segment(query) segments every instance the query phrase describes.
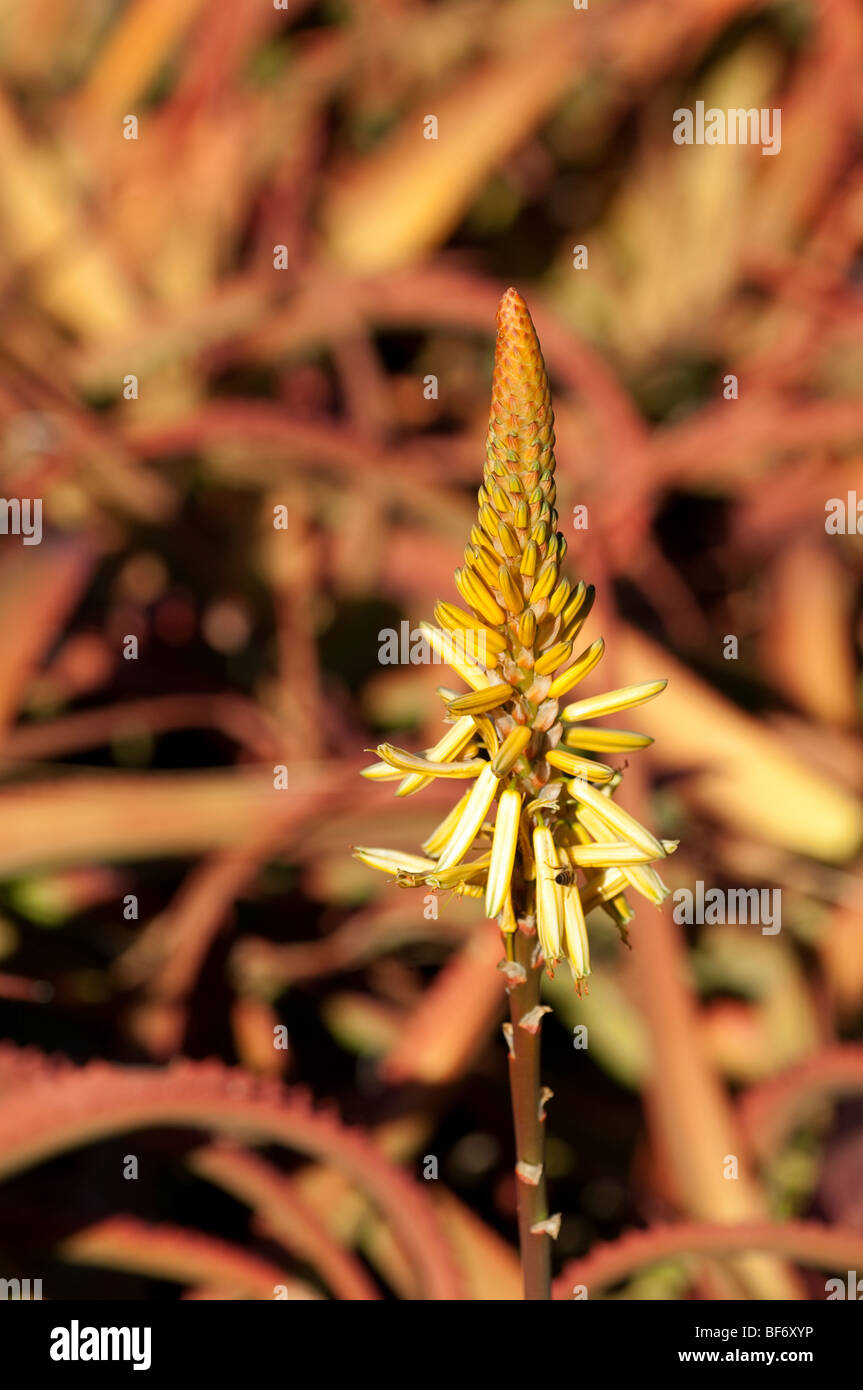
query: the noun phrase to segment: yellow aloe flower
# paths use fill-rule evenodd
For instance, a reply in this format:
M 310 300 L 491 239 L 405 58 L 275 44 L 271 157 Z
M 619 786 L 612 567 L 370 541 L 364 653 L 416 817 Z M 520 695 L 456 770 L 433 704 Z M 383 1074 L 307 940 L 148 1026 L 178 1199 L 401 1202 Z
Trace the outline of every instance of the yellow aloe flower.
M 511 288 L 500 301 L 486 463 L 478 500 L 478 518 L 454 582 L 466 607 L 443 600 L 434 607 L 437 626 L 421 625 L 429 645 L 470 689 L 464 693 L 441 689 L 451 729 L 422 756 L 381 743 L 377 762 L 363 772 L 373 782 L 403 778 L 396 795 L 412 794 L 441 776 L 473 783 L 422 846 L 427 858 L 391 850 L 356 848 L 355 856 L 406 886 L 424 885 L 484 897 L 486 911 L 507 935 L 518 929 L 535 931 L 549 970 L 566 957 L 579 987 L 590 971 L 586 914 L 597 907 L 606 911 L 624 935 L 632 913 L 623 891 L 632 888 L 656 905 L 669 891 L 651 865 L 674 851 L 678 842 L 658 839 L 612 799 L 623 775 L 590 755 L 636 751 L 653 741 L 646 735 L 582 723 L 636 706 L 660 694 L 667 682 L 658 680 L 560 704 L 599 663 L 605 648 L 601 637 L 579 652 L 575 641 L 591 610 L 595 591 L 580 581 L 575 587 L 561 572 L 567 542 L 557 527 L 553 420 L 547 376 L 536 333 L 525 301 Z

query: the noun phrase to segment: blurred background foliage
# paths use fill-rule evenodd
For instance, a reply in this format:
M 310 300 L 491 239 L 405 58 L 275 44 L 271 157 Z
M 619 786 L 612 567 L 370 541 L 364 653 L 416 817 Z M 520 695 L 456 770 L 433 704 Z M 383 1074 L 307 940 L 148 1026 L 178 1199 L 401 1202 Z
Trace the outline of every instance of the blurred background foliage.
M 299 1297 L 519 1297 L 499 941 L 474 904 L 451 899 L 430 920 L 419 896 L 379 882 L 348 856 L 350 843 L 416 845 L 444 812 L 446 789 L 400 803 L 356 775 L 385 729 L 423 749 L 438 737 L 437 669 L 379 665 L 379 631 L 429 617 L 436 597 L 450 598 L 481 475 L 497 298 L 511 282 L 530 302 L 552 380 L 569 573 L 599 586 L 588 641 L 603 633 L 610 649 L 596 688 L 668 675 L 668 692 L 637 721 L 657 742 L 627 773 L 624 804 L 652 798 L 651 824 L 682 840 L 668 884 L 782 889 L 782 933 L 743 926 L 687 926 L 639 905 L 629 954 L 598 919 L 590 994 L 580 1002 L 561 974 L 549 988 L 545 1044 L 551 1201 L 564 1215 L 556 1250 L 560 1297 L 579 1282 L 626 1297 L 824 1297 L 824 1275 L 863 1260 L 863 952 L 860 536 L 825 532 L 825 507 L 863 479 L 863 15 L 854 0 L 593 0 L 580 12 L 566 0 L 289 0 L 0 0 L 0 431 L 4 496 L 44 498 L 44 542 L 0 541 L 0 958 L 0 1274 L 42 1274 L 50 1297 L 271 1297 L 274 1280 Z M 673 143 L 672 112 L 697 100 L 723 108 L 782 108 L 782 151 Z M 195 1111 L 181 1057 L 243 1068 L 263 1157 L 202 1140 L 200 1129 L 235 1133 L 230 1076 L 207 1115 Z M 297 1086 L 335 1101 L 352 1130 L 282 1132 L 268 1110 L 305 1113 Z M 148 1097 L 173 1058 L 165 1100 L 123 1110 L 130 1065 Z M 387 1183 L 424 1236 L 419 1255 L 387 1206 Z M 93 1075 L 51 1070 L 41 1054 L 109 1064 Z M 141 1159 L 137 1184 L 122 1178 L 128 1153 Z M 579 1023 L 589 1024 L 590 1050 L 572 1047 Z

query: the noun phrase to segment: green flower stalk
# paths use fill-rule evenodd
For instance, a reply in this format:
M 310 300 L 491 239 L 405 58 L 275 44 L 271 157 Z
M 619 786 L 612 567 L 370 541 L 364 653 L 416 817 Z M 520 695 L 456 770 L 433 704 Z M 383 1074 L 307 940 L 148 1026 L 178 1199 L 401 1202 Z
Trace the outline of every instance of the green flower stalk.
M 676 842 L 659 840 L 612 799 L 623 774 L 595 757 L 632 752 L 653 742 L 644 734 L 593 725 L 590 721 L 639 705 L 660 693 L 667 682 L 659 680 L 580 699 L 572 694 L 603 657 L 602 637 L 573 655 L 594 600 L 593 586 L 572 583 L 561 571 L 567 548 L 556 510 L 553 416 L 547 374 L 526 302 L 510 288 L 499 303 L 491 409 L 478 515 L 455 582 L 464 606 L 442 601 L 435 608 L 436 625 L 421 625 L 430 647 L 470 689 L 466 693 L 441 689 L 448 727 L 440 741 L 420 757 L 385 743 L 377 749 L 380 761 L 363 772 L 370 780 L 398 780 L 397 796 L 413 795 L 441 776 L 470 783 L 460 799 L 422 846 L 423 854 L 355 847 L 355 857 L 406 886 L 422 885 L 479 898 L 504 933 L 513 1020 L 508 1033 L 518 1156 L 519 1219 L 527 1298 L 548 1298 L 548 1240 L 558 1219 L 547 1217 L 542 1176 L 542 1118 L 538 1084 L 539 968 L 567 959 L 579 992 L 591 971 L 586 915 L 596 907 L 609 914 L 625 939 L 632 912 L 625 894 L 631 888 L 656 905 L 669 893 L 652 864 L 676 849 Z

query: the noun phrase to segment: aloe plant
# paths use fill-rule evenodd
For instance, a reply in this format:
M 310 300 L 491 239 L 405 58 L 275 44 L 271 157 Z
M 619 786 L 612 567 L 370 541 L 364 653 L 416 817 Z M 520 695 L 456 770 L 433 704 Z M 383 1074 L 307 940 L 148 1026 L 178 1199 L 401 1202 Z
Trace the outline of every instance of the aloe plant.
M 519 1229 L 526 1298 L 550 1298 L 549 1239 L 556 1235 L 560 1218 L 548 1214 L 543 1163 L 544 1104 L 539 1079 L 540 985 L 542 962 L 551 974 L 559 959 L 567 959 L 579 992 L 591 973 L 586 913 L 601 906 L 625 936 L 632 913 L 624 891 L 631 888 L 658 905 L 669 893 L 652 864 L 676 849 L 676 841 L 660 841 L 612 799 L 623 774 L 591 755 L 632 752 L 651 744 L 648 735 L 585 723 L 639 705 L 663 691 L 666 681 L 658 680 L 564 702 L 603 657 L 602 637 L 574 656 L 576 640 L 591 611 L 595 591 L 581 580 L 575 585 L 561 572 L 568 545 L 557 524 L 553 417 L 547 373 L 533 322 L 524 299 L 511 287 L 500 301 L 485 470 L 478 496 L 478 515 L 455 582 L 466 608 L 442 601 L 435 608 L 436 625 L 422 624 L 430 648 L 471 688 L 466 694 L 443 690 L 449 727 L 437 744 L 420 757 L 386 742 L 378 747 L 380 761 L 363 771 L 371 780 L 399 780 L 398 796 L 414 795 L 436 778 L 470 781 L 470 787 L 422 846 L 423 855 L 363 846 L 354 848 L 355 857 L 409 885 L 451 890 L 484 900 L 486 915 L 497 920 L 504 938 L 511 1018 L 507 1031 L 517 1158 Z

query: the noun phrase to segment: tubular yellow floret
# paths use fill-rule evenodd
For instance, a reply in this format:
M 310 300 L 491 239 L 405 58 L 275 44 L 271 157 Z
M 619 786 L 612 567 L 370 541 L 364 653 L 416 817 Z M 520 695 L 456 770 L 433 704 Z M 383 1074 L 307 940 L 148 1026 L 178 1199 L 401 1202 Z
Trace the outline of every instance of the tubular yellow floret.
M 506 566 L 500 566 L 499 570 L 498 587 L 507 610 L 514 615 L 519 615 L 523 611 L 525 604 L 524 598 Z
M 432 832 L 430 836 L 422 843 L 422 847 L 429 855 L 436 856 L 446 843 L 468 800 L 472 789 L 468 788 L 461 798 Z
M 485 763 L 462 812 L 439 858 L 438 869 L 444 869 L 460 862 L 468 851 L 482 824 L 495 796 L 499 782 L 490 764 Z
M 559 570 L 556 561 L 550 560 L 545 563 L 536 577 L 531 593 L 531 601 L 535 602 L 550 595 L 557 583 Z
M 535 575 L 538 562 L 539 553 L 537 544 L 534 540 L 530 540 L 523 553 L 520 568 L 521 574 L 527 577 L 532 577 Z
M 471 741 L 474 731 L 473 721 L 467 717 L 457 720 L 432 749 L 427 750 L 425 757 L 431 762 L 451 762 L 462 752 Z M 430 784 L 434 777 L 414 774 L 404 779 L 396 794 L 400 797 L 410 795 Z
M 568 691 L 583 679 L 594 669 L 601 659 L 605 648 L 604 639 L 599 638 L 576 659 L 572 666 L 555 678 L 548 692 L 548 698 L 557 699 Z
M 513 695 L 512 687 L 506 684 L 501 683 L 490 686 L 486 689 L 473 692 L 469 694 L 460 696 L 449 702 L 448 707 L 451 713 L 468 715 L 479 714 L 492 710 L 509 700 Z
M 570 581 L 564 577 L 558 584 L 551 595 L 549 602 L 549 612 L 553 615 L 557 615 L 562 609 L 569 599 L 571 588 Z
M 564 721 L 572 722 L 612 714 L 624 709 L 636 706 L 649 700 L 665 689 L 668 680 L 657 681 L 630 686 L 585 699 L 566 706 L 562 712 L 561 717 Z
M 560 868 L 557 852 L 552 833 L 547 827 L 539 826 L 533 830 L 533 850 L 536 872 L 536 917 L 538 938 L 546 960 L 551 964 L 560 957 L 563 922 L 563 905 L 562 888 L 556 881 L 556 874 Z
M 648 746 L 654 741 L 651 736 L 623 730 L 587 727 L 581 724 L 565 732 L 564 741 L 568 746 L 580 748 L 585 751 L 616 753 L 635 751 Z
M 501 911 L 509 892 L 518 839 L 519 820 L 523 798 L 521 793 L 513 789 L 507 789 L 500 796 L 495 826 L 486 894 L 486 916 L 494 919 Z
M 381 761 L 361 770 L 360 775 L 371 782 L 400 781 L 402 774 L 387 763 Z
M 506 650 L 507 645 L 506 640 L 502 635 L 479 623 L 474 615 L 455 605 L 439 603 L 434 607 L 434 614 L 439 626 L 457 634 L 464 633 L 464 637 L 454 639 L 464 642 L 470 654 L 475 650 L 481 653 L 484 647 L 489 655 L 496 657 Z
M 572 846 L 568 851 L 568 858 L 573 865 L 584 867 L 610 867 L 650 863 L 656 856 L 626 841 L 613 840 L 583 845 Z
M 652 858 L 658 859 L 666 857 L 660 842 L 633 817 L 609 798 L 597 791 L 588 783 L 575 777 L 568 785 L 570 792 L 574 799 L 591 810 L 609 827 L 631 843 L 651 854 Z M 588 818 L 584 816 L 585 824 L 590 828 Z
M 550 751 L 546 754 L 546 761 L 555 768 L 573 777 L 584 777 L 589 781 L 603 784 L 609 782 L 615 775 L 614 768 L 585 759 L 579 757 L 565 749 L 558 748 Z
M 535 674 L 540 675 L 550 674 L 569 658 L 572 650 L 572 642 L 560 642 L 543 654 L 535 663 Z
M 499 606 L 482 580 L 469 567 L 456 572 L 456 584 L 462 595 L 483 621 L 495 626 L 501 625 L 505 619 L 504 610 Z
M 446 762 L 433 761 L 387 744 L 380 744 L 377 750 L 383 760 L 402 773 L 419 773 L 422 777 L 475 778 L 488 763 L 481 759 Z
M 500 777 L 507 775 L 515 765 L 529 743 L 532 736 L 532 730 L 525 726 L 516 726 L 507 736 L 502 744 L 498 753 L 493 762 L 493 768 L 496 774 Z
M 485 877 L 490 861 L 490 855 L 486 854 L 468 863 L 462 863 L 441 869 L 439 864 L 425 879 L 426 884 L 435 889 L 445 890 L 454 888 L 457 884 L 464 884 L 474 879 Z
M 518 539 L 512 530 L 506 522 L 500 522 L 498 528 L 498 539 L 507 557 L 512 558 L 520 556 L 521 548 Z
M 424 874 L 434 869 L 435 865 L 433 860 L 407 853 L 380 848 L 356 846 L 352 848 L 353 856 L 368 866 L 390 874 L 404 873 L 411 874 Z
M 574 884 L 564 888 L 564 941 L 565 951 L 576 981 L 583 979 L 590 973 L 590 961 L 589 944 L 583 907 L 578 887 Z
M 534 643 L 536 635 L 536 617 L 532 609 L 527 609 L 522 615 L 519 621 L 517 632 L 519 642 L 525 647 L 532 647 Z
M 490 678 L 479 667 L 469 660 L 460 652 L 448 633 L 445 633 L 429 624 L 421 622 L 420 630 L 433 650 L 448 665 L 474 690 L 485 689 L 491 684 Z

